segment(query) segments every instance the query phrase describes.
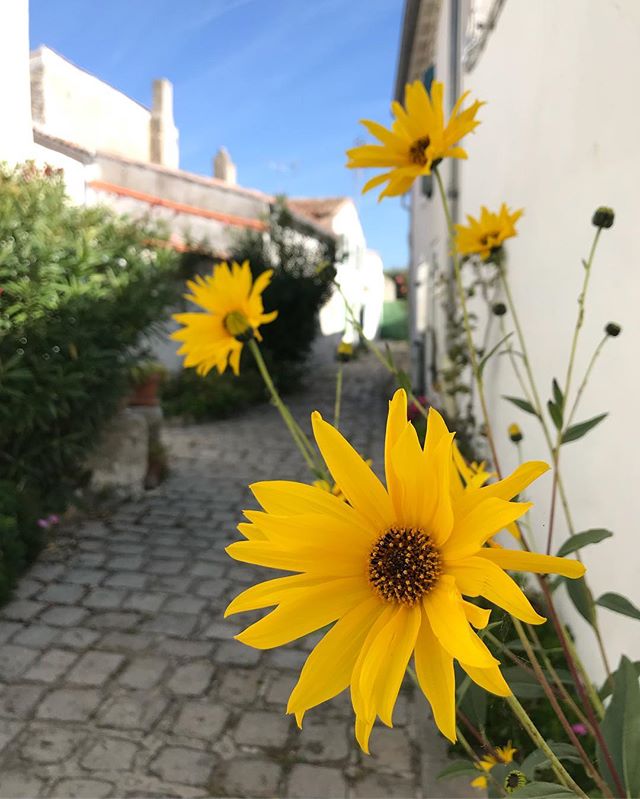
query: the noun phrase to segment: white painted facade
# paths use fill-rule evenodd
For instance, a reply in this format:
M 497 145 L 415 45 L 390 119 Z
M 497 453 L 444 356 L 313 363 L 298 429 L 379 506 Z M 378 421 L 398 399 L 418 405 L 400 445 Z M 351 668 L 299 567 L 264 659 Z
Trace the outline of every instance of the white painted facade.
M 587 255 L 595 231 L 590 222 L 594 208 L 604 204 L 616 209 L 615 227 L 603 231 L 591 282 L 576 374 L 579 381 L 608 320 L 622 324 L 622 335 L 606 344 L 578 414 L 578 421 L 608 410 L 611 415 L 583 440 L 562 447 L 563 470 L 577 531 L 600 526 L 614 531 L 614 538 L 583 551 L 594 596 L 610 591 L 620 592 L 640 607 L 640 554 L 632 496 L 640 477 L 640 459 L 634 447 L 640 377 L 638 346 L 640 339 L 640 239 L 636 231 L 640 210 L 640 155 L 635 143 L 640 139 L 640 115 L 632 91 L 640 66 L 640 4 L 635 0 L 506 0 L 492 30 L 486 35 L 471 71 L 461 73 L 462 87 L 487 103 L 478 114 L 483 124 L 463 142 L 470 158 L 460 165 L 460 213 L 476 213 L 482 204 L 497 208 L 501 202 L 525 209 L 517 239 L 508 242 L 510 279 L 526 333 L 539 386 L 546 401 L 553 377 L 564 378 L 583 271 L 580 260 Z M 504 358 L 499 358 L 486 374 L 492 420 L 498 435 L 503 470 L 516 466 L 516 450 L 506 437 L 507 424 L 517 420 L 525 432 L 524 451 L 526 458 L 549 458 L 536 422 L 501 399 L 502 394 L 522 395 Z M 446 229 L 436 201 L 423 198 L 416 185 L 412 197 L 412 276 L 445 256 Z M 608 650 L 615 664 L 622 651 L 635 660 L 640 656 L 638 622 L 603 609 L 599 611 Z M 449 25 L 452 0 L 442 1 L 435 52 L 436 78 L 447 80 L 451 49 Z M 537 506 L 531 516 L 538 549 L 545 544 L 551 478 L 547 474 L 530 493 Z M 565 606 L 586 661 L 600 668 L 593 638 L 582 619 Z M 423 290 L 416 295 L 415 336 L 427 325 L 442 326 L 437 314 L 428 316 L 429 298 Z M 568 534 L 560 508 L 556 518 L 555 549 Z M 496 4 L 483 1 L 475 11 L 487 15 Z M 464 2 L 461 28 L 464 32 L 468 3 Z
M 31 158 L 33 145 L 29 77 L 28 0 L 12 0 L 0 4 L 0 107 L 2 114 L 0 121 L 0 160 L 13 163 Z

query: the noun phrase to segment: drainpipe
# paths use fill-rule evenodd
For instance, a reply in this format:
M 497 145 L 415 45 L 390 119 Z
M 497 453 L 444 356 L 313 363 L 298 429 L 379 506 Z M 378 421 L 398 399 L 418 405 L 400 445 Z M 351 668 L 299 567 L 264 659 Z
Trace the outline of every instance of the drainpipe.
M 449 93 L 449 111 L 453 108 L 462 91 L 461 82 L 460 50 L 461 32 L 460 27 L 461 23 L 460 19 L 461 15 L 460 10 L 461 0 L 450 0 L 450 70 Z M 449 199 L 452 217 L 455 224 L 459 221 L 459 159 L 449 159 L 451 168 L 449 190 Z

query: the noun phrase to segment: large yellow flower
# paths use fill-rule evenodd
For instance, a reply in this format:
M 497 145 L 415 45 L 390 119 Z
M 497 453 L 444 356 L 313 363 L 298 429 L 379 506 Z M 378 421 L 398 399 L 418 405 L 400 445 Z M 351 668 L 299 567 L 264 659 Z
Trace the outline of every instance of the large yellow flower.
M 467 214 L 468 225 L 455 224 L 456 234 L 454 245 L 457 252 L 462 255 L 469 255 L 478 254 L 485 262 L 494 251 L 499 248 L 506 239 L 517 235 L 515 224 L 524 212 L 522 208 L 512 213 L 504 202 L 498 213 L 490 212 L 486 207 L 482 206 L 479 220 Z
M 531 504 L 508 501 L 549 467 L 540 461 L 523 464 L 510 477 L 487 486 L 461 488 L 452 457 L 453 436 L 436 410 L 430 409 L 424 449 L 407 417 L 407 394 L 399 389 L 390 404 L 385 443 L 386 488 L 348 442 L 316 412 L 312 416 L 314 435 L 330 472 L 347 499 L 343 501 L 318 487 L 287 481 L 260 482 L 250 487 L 264 511 L 245 511 L 248 522 L 238 525 L 246 540 L 233 543 L 226 550 L 236 560 L 296 573 L 252 586 L 231 602 L 225 615 L 274 606 L 274 610 L 235 637 L 243 643 L 261 649 L 275 648 L 336 622 L 309 655 L 287 705 L 300 725 L 307 710 L 335 696 L 350 685 L 357 740 L 365 751 L 377 715 L 388 726 L 409 659 L 414 655 L 417 678 L 432 707 L 437 726 L 452 741 L 456 739 L 454 658 L 480 686 L 498 695 L 510 694 L 496 660 L 474 630 L 486 627 L 490 613 L 462 597 L 484 597 L 527 623 L 540 624 L 543 620 L 504 568 L 579 577 L 585 572 L 579 561 L 485 546 L 486 540 L 527 511 Z
M 503 763 L 507 764 L 512 762 L 516 749 L 509 743 L 506 747 L 495 747 L 495 755 L 490 754 L 480 759 L 476 766 L 476 768 L 484 773 L 476 778 L 470 783 L 472 787 L 483 789 L 487 788 L 488 784 L 488 779 L 486 775 L 489 772 L 499 763 Z
M 433 82 L 430 96 L 421 81 L 415 81 L 405 87 L 405 107 L 394 100 L 392 107 L 395 119 L 390 130 L 373 121 L 362 120 L 363 126 L 382 143 L 359 146 L 346 152 L 349 159 L 347 166 L 351 168 L 380 168 L 388 170 L 368 181 L 363 188 L 363 193 L 383 183 L 388 183 L 379 198 L 404 194 L 418 176 L 430 174 L 432 167 L 445 158 L 467 158 L 467 151 L 455 145 L 480 123 L 474 117 L 483 103 L 477 101 L 465 109 L 461 108 L 468 91 L 460 97 L 453 108 L 449 121 L 445 124 L 443 108 L 443 84 L 437 81 Z
M 183 342 L 178 354 L 185 355 L 184 367 L 195 367 L 198 374 L 205 375 L 215 366 L 221 375 L 229 363 L 235 375 L 239 375 L 239 364 L 243 343 L 254 337 L 261 341 L 259 326 L 272 321 L 277 317 L 277 311 L 265 314 L 261 295 L 271 280 L 272 270 L 263 271 L 253 283 L 249 262 L 245 261 L 242 265 L 233 262 L 230 268 L 226 262 L 215 264 L 211 276 L 200 276 L 186 283 L 192 294 L 184 294 L 185 298 L 204 309 L 205 313 L 200 312 L 175 314 L 173 318 L 185 326 L 171 334 L 172 339 Z

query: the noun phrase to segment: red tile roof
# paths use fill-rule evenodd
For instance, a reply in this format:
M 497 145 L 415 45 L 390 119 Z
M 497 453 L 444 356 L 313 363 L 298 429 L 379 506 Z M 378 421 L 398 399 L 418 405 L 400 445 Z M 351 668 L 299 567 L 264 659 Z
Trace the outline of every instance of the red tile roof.
M 323 228 L 329 232 L 333 232 L 331 222 L 338 211 L 345 203 L 349 201 L 347 197 L 330 197 L 328 198 L 291 198 L 287 200 L 287 204 L 290 209 L 315 224 Z

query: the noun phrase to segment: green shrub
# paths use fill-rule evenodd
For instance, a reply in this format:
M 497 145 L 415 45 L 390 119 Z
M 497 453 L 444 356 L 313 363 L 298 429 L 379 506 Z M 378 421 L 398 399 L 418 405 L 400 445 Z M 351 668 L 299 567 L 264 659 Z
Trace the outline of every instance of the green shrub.
M 38 549 L 39 536 L 29 533 L 40 515 L 61 511 L 82 475 L 87 453 L 96 441 L 102 425 L 117 408 L 128 387 L 129 373 L 141 335 L 163 319 L 165 307 L 175 301 L 179 288 L 175 280 L 175 257 L 169 249 L 150 247 L 148 241 L 161 239 L 161 233 L 122 219 L 103 207 L 76 208 L 67 201 L 61 176 L 47 167 L 42 173 L 31 163 L 11 169 L 0 166 L 0 514 L 3 519 L 1 537 L 10 542 L 13 527 L 4 517 L 13 518 L 25 551 L 2 565 L 11 574 Z M 28 506 L 33 512 L 31 522 L 23 510 Z

